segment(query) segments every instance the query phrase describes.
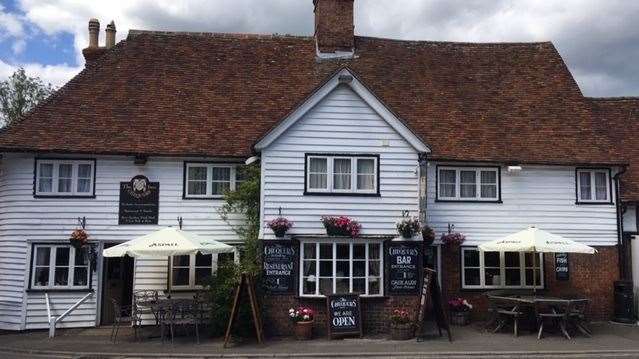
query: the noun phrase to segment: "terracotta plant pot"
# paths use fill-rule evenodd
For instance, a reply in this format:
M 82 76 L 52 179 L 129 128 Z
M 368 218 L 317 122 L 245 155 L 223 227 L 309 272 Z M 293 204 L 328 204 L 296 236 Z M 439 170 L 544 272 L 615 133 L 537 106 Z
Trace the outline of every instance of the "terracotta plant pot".
M 295 330 L 295 336 L 297 340 L 310 340 L 312 337 L 313 321 L 307 321 L 303 322 L 297 322 L 295 325 L 294 332 Z
M 391 322 L 390 329 L 390 335 L 392 340 L 408 340 L 414 338 L 414 330 L 413 323 L 397 324 Z
M 470 322 L 470 312 L 466 311 L 467 312 L 451 311 L 450 314 L 450 318 L 451 324 L 459 326 L 464 326 L 469 324 Z

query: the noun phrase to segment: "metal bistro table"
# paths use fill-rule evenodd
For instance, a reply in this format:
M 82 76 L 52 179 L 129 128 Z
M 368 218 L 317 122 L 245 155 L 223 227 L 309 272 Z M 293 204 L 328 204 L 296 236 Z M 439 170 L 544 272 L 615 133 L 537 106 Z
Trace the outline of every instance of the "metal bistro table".
M 198 345 L 199 343 L 199 326 L 203 320 L 203 313 L 200 307 L 200 301 L 194 298 L 167 298 L 163 299 L 159 299 L 154 303 L 149 303 L 156 320 L 156 325 L 160 325 L 162 342 L 164 342 L 164 328 L 168 326 L 171 337 L 171 342 L 173 342 L 174 330 L 174 326 L 184 326 L 193 325 Z
M 539 295 L 527 293 L 514 293 L 498 292 L 496 293 L 487 293 L 489 304 L 489 309 L 492 313 L 492 317 L 487 326 L 497 323 L 494 333 L 498 331 L 507 323 L 507 318 L 511 318 L 513 322 L 515 337 L 518 333 L 519 319 L 528 319 L 527 323 L 535 323 L 534 332 L 539 331 L 538 338 L 541 338 L 544 324 L 544 319 L 553 319 L 559 321 L 559 325 L 562 332 L 569 340 L 570 338 L 566 328 L 568 324 L 573 326 L 585 335 L 590 337 L 591 333 L 587 326 L 585 314 L 586 308 L 590 300 L 586 298 L 581 298 L 575 297 L 565 298 L 554 296 Z M 539 309 L 544 307 L 546 311 Z

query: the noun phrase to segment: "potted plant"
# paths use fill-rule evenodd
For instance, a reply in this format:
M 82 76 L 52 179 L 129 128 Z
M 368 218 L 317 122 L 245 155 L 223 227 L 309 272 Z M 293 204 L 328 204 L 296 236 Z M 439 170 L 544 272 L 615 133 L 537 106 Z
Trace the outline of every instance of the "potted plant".
M 333 217 L 335 216 L 323 216 L 321 220 L 326 230 L 328 236 L 340 236 L 356 238 L 360 234 L 361 230 L 361 225 L 357 221 L 345 216 Z
M 433 229 L 429 226 L 428 225 L 424 225 L 421 229 L 421 231 L 424 242 L 425 245 L 428 246 L 432 245 L 435 239 L 435 233 Z
M 473 307 L 466 299 L 460 297 L 448 300 L 449 312 L 450 310 L 451 323 L 454 325 L 464 326 L 470 323 L 470 312 Z
M 447 232 L 449 233 L 444 233 L 441 237 L 442 244 L 449 247 L 461 245 L 465 240 L 466 239 L 465 235 L 462 234 L 458 232 Z
M 289 315 L 290 319 L 294 322 L 295 327 L 294 332 L 297 340 L 308 340 L 312 338 L 312 333 L 314 313 L 313 313 L 312 309 L 304 307 L 300 307 L 297 309 L 293 308 L 289 309 Z
M 83 229 L 77 229 L 72 232 L 70 237 L 69 239 L 70 243 L 74 248 L 79 249 L 87 245 L 88 241 L 88 236 L 87 232 Z
M 287 231 L 293 226 L 293 222 L 292 222 L 287 219 L 283 217 L 279 217 L 272 220 L 267 223 L 268 227 L 272 230 L 277 238 L 283 238 Z
M 419 220 L 415 217 L 404 217 L 396 223 L 397 230 L 401 236 L 405 239 L 410 239 L 414 237 L 421 230 Z
M 392 340 L 407 340 L 413 338 L 414 334 L 414 330 L 413 323 L 411 319 L 407 310 L 403 308 L 398 308 L 393 311 L 390 317 L 391 321 L 390 328 L 390 335 Z

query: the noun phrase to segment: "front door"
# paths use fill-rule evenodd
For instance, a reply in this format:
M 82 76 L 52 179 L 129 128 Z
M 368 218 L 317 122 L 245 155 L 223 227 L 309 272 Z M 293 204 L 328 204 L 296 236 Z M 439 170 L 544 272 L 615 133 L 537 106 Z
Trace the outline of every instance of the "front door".
M 101 325 L 108 325 L 113 323 L 115 314 L 114 311 L 113 300 L 122 305 L 131 305 L 132 299 L 134 259 L 128 256 L 115 258 L 104 258 L 103 269 L 103 291 L 101 317 Z M 105 249 L 114 245 L 112 244 L 106 244 Z

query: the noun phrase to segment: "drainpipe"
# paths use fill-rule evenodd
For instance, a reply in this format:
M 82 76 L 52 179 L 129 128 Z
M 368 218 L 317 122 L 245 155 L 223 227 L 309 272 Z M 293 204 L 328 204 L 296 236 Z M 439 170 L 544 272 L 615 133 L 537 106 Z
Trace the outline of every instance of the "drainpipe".
M 428 166 L 427 153 L 421 153 L 418 160 L 419 164 L 419 179 L 418 177 L 419 185 L 419 219 L 423 226 L 426 224 L 426 218 L 427 196 L 427 184 Z
M 617 224 L 618 238 L 617 242 L 619 263 L 619 270 L 620 276 L 622 280 L 627 278 L 626 264 L 627 262 L 626 253 L 624 253 L 624 249 L 625 245 L 623 238 L 623 210 L 620 197 L 620 176 L 624 174 L 627 170 L 627 166 L 622 166 L 620 171 L 616 173 L 613 177 L 615 184 L 615 198 L 616 202 Z

